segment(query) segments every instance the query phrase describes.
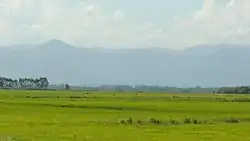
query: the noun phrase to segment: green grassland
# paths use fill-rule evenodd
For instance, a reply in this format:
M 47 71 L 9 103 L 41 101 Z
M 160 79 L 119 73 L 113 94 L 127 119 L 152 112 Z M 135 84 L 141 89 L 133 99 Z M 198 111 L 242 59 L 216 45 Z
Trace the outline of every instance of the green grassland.
M 130 93 L 94 92 L 58 91 L 24 91 L 0 90 L 0 141 L 10 141 L 14 140 L 21 141 L 99 141 L 193 141 L 250 141 L 250 96 L 244 95 L 226 95 L 204 94 L 142 94 Z M 128 122 L 129 117 L 133 120 Z

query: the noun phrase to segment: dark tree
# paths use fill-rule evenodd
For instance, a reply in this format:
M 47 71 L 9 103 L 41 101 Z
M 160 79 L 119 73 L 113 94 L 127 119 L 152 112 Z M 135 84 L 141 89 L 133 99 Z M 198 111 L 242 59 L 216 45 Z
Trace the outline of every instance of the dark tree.
M 1 76 L 0 78 L 0 88 L 3 88 L 4 86 L 4 80 Z
M 69 90 L 70 88 L 69 84 L 66 84 L 65 87 L 66 90 Z
M 47 89 L 49 85 L 49 82 L 47 78 L 45 77 L 41 77 L 39 83 L 40 81 L 41 85 L 40 87 L 44 89 Z

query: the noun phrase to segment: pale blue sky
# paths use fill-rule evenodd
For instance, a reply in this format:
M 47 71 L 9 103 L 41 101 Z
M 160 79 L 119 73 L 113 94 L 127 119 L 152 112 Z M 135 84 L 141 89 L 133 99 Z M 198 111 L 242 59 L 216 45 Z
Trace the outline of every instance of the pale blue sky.
M 188 13 L 192 12 L 197 9 L 201 8 L 203 3 L 201 0 L 184 0 L 186 1 L 180 0 L 137 0 L 133 1 L 117 0 L 112 0 L 112 2 L 110 2 L 112 6 L 110 6 L 107 2 L 105 5 L 106 8 L 114 8 L 123 9 L 124 11 L 128 11 L 128 14 L 130 14 L 137 18 L 158 20 L 160 19 L 164 19 L 163 16 L 165 16 L 165 18 L 170 18 L 175 15 L 185 15 Z
M 90 47 L 96 46 L 106 48 L 146 48 L 150 47 L 173 48 L 177 49 L 184 48 L 200 44 L 210 44 L 229 43 L 248 44 L 250 41 L 250 0 L 0 0 L 0 45 L 23 44 L 34 44 L 42 43 L 53 38 L 60 39 L 74 45 Z
M 98 3 L 103 6 L 104 9 L 110 13 L 111 13 L 115 10 L 119 9 L 125 11 L 128 16 L 129 14 L 128 18 L 134 22 L 143 22 L 152 21 L 159 24 L 165 24 L 163 23 L 168 22 L 175 16 L 186 16 L 190 14 L 196 10 L 202 8 L 203 2 L 202 0 L 133 0 L 135 1 L 129 0 L 102 0 L 104 1 L 98 0 L 89 0 L 85 2 L 94 3 Z

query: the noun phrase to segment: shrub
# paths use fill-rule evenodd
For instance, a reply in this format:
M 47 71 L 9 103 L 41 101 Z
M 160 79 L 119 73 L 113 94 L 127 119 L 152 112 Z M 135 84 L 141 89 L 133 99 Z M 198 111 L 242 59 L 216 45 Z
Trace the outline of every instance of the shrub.
M 126 124 L 126 121 L 124 120 L 120 120 L 120 124 Z
M 177 96 L 173 96 L 173 98 L 180 98 Z
M 161 122 L 162 121 L 152 118 L 150 120 L 151 123 L 156 124 L 160 124 Z
M 202 120 L 187 118 L 185 118 L 184 121 L 185 124 L 207 124 L 207 121 L 206 120 Z
M 208 124 L 208 121 L 204 120 L 203 119 L 203 124 Z
M 138 124 L 142 124 L 142 121 L 141 120 L 137 120 L 137 121 Z
M 169 124 L 179 124 L 179 122 L 175 120 L 170 119 L 172 120 L 168 121 L 171 123 Z
M 118 122 L 121 124 L 133 124 L 133 120 L 130 116 L 128 119 L 123 119 Z M 139 122 L 139 121 L 138 119 L 137 123 L 140 123 L 141 123 L 141 121 Z
M 129 119 L 127 121 L 128 124 L 133 124 L 133 120 L 130 116 Z
M 192 124 L 192 120 L 189 118 L 185 118 L 184 121 L 185 124 Z
M 193 121 L 193 124 L 201 124 L 201 122 L 195 119 L 193 119 L 192 123 Z
M 203 124 L 207 121 L 202 120 L 193 119 L 193 124 Z
M 234 118 L 230 118 L 225 121 L 228 123 L 239 123 L 241 121 L 239 120 Z

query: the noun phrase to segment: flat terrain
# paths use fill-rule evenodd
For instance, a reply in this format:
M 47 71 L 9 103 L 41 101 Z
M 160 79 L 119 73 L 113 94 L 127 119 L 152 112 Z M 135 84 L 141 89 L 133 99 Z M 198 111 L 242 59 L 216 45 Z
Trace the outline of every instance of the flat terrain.
M 250 141 L 250 96 L 242 95 L 186 94 L 149 94 L 117 93 L 87 92 L 61 91 L 14 91 L 0 90 L 0 141 L 72 141 L 168 141 Z

